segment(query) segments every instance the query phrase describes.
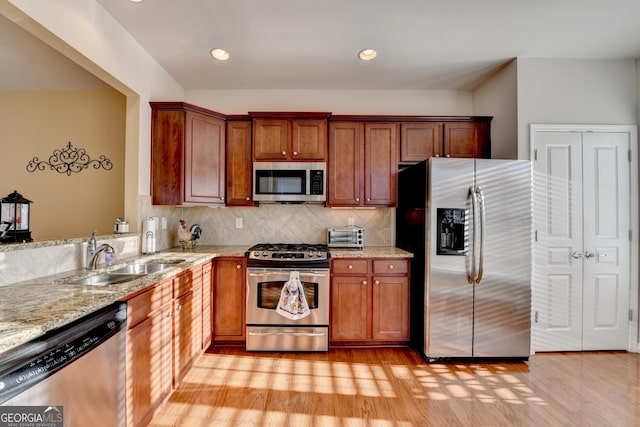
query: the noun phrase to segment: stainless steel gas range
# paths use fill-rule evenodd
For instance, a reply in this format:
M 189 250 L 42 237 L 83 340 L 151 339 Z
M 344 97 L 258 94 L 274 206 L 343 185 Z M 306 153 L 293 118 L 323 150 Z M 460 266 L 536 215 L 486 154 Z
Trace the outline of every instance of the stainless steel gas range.
M 293 244 L 282 244 L 261 244 L 253 246 L 246 252 L 247 264 L 247 303 L 246 316 L 247 326 L 246 349 L 252 351 L 327 351 L 329 339 L 329 315 L 330 283 L 329 270 L 330 254 L 327 245 Z M 290 278 L 292 272 L 298 272 L 310 313 L 306 317 L 295 320 L 280 315 L 276 310 L 284 287 Z

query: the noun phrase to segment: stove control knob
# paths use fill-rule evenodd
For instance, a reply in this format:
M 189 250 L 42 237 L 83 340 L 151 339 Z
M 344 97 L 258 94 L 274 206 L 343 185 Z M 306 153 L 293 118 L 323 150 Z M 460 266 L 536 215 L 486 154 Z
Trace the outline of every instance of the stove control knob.
M 263 257 L 267 257 L 268 255 L 267 251 L 263 251 L 262 254 Z

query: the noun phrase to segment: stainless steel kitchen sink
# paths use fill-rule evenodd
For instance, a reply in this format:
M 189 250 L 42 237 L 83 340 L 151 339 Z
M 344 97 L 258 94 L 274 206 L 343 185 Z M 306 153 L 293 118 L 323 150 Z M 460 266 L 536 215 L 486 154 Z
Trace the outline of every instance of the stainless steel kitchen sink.
M 135 273 L 105 273 L 96 275 L 83 277 L 72 280 L 65 283 L 73 285 L 81 285 L 102 286 L 123 283 L 135 280 L 146 275 L 147 274 Z
M 159 272 L 169 268 L 175 267 L 175 263 L 134 263 L 136 264 L 131 264 L 116 270 L 112 271 L 111 274 L 149 274 Z

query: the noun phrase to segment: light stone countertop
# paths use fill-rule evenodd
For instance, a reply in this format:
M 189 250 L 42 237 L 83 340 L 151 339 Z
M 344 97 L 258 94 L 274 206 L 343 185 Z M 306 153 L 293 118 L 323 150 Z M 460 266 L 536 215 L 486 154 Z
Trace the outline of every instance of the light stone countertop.
M 174 276 L 182 271 L 217 257 L 230 256 L 243 256 L 249 246 L 224 246 L 198 246 L 192 250 L 173 248 L 152 255 L 142 255 L 119 261 L 116 265 L 108 268 L 99 268 L 92 272 L 77 270 L 16 283 L 0 287 L 0 355 L 18 346 L 120 300 L 125 299 L 164 279 Z M 147 275 L 129 282 L 105 286 L 79 285 L 68 285 L 69 280 L 91 274 L 98 274 L 114 270 L 132 262 L 160 261 L 164 259 L 178 259 L 185 260 L 161 272 Z M 366 247 L 362 249 L 331 249 L 331 258 L 376 257 L 413 257 L 411 253 L 392 247 Z
M 366 246 L 362 249 L 344 249 L 330 248 L 331 258 L 374 258 L 378 257 L 385 258 L 412 258 L 414 254 L 398 248 L 387 246 L 376 246 L 366 247 Z
M 7 351 L 42 335 L 49 331 L 60 327 L 109 305 L 114 302 L 125 299 L 164 279 L 171 277 L 195 265 L 200 264 L 215 257 L 226 256 L 243 256 L 247 246 L 202 246 L 192 250 L 172 249 L 149 255 L 142 255 L 119 261 L 116 265 L 108 268 L 99 268 L 94 271 L 76 270 L 12 284 L 0 287 L 0 357 Z M 147 275 L 129 282 L 104 286 L 80 285 L 72 285 L 65 283 L 74 278 L 107 272 L 123 267 L 126 262 L 142 262 L 163 259 L 181 259 L 185 261 L 161 272 Z

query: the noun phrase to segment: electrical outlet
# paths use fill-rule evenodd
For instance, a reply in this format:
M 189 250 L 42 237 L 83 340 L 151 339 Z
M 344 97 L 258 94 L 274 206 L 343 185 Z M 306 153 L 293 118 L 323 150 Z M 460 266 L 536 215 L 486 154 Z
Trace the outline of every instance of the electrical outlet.
M 161 227 L 163 230 L 167 229 L 167 218 L 165 217 L 161 217 Z
M 243 218 L 239 217 L 237 218 L 235 218 L 235 226 L 238 230 L 239 229 L 243 228 Z
M 347 225 L 350 226 L 355 225 L 355 218 L 353 217 L 348 217 L 348 220 Z

